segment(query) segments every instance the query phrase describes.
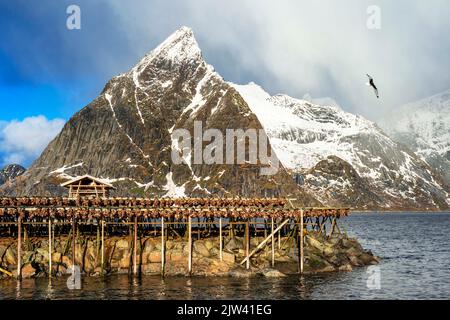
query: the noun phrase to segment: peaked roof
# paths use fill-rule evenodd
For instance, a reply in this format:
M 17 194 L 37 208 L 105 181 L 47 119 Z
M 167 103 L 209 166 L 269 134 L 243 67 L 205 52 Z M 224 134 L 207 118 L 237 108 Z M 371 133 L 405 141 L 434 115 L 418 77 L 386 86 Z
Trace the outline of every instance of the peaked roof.
M 111 184 L 99 178 L 94 177 L 90 175 L 87 174 L 79 177 L 76 177 L 66 182 L 61 184 L 62 187 L 66 187 L 67 186 L 75 183 L 80 181 L 81 180 L 85 179 L 89 179 L 99 184 L 104 185 L 111 188 L 115 189 L 115 187 Z

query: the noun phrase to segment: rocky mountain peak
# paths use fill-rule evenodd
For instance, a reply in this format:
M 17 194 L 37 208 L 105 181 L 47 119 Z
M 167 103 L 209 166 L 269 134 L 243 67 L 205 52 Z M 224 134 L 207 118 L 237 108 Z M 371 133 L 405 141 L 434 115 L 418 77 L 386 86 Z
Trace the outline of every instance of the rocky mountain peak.
M 219 196 L 271 197 L 286 196 L 299 198 L 305 206 L 320 206 L 319 202 L 305 190 L 297 186 L 281 164 L 273 175 L 267 176 L 260 174 L 263 163 L 238 163 L 236 153 L 232 161 L 219 156 L 212 163 L 196 159 L 191 138 L 187 138 L 191 148 L 182 147 L 180 140 L 171 134 L 179 129 L 192 136 L 198 123 L 202 126 L 201 133 L 211 129 L 225 137 L 228 129 L 261 129 L 261 124 L 242 96 L 216 72 L 203 58 L 191 29 L 182 27 L 171 35 L 160 45 L 146 56 L 128 72 L 115 77 L 108 82 L 100 95 L 71 118 L 60 133 L 49 145 L 23 176 L 0 188 L 0 194 L 11 195 L 60 195 L 67 192 L 59 185 L 68 179 L 87 174 L 103 179 L 116 187 L 114 194 L 122 196 L 202 197 Z M 184 150 L 181 161 L 174 161 L 172 154 Z M 226 138 L 214 148 L 226 150 Z M 276 155 L 269 144 L 267 154 Z M 201 149 L 206 151 L 208 144 L 205 139 Z
M 26 170 L 25 168 L 17 164 L 11 164 L 6 166 L 1 170 L 0 171 L 0 186 L 8 181 L 10 181 L 23 174 Z
M 202 55 L 201 50 L 196 40 L 193 32 L 190 28 L 183 26 L 172 34 L 164 41 L 142 59 L 134 69 L 140 69 L 146 66 L 156 60 L 164 60 L 169 61 L 174 64 L 181 64 L 185 62 L 200 61 L 202 60 Z

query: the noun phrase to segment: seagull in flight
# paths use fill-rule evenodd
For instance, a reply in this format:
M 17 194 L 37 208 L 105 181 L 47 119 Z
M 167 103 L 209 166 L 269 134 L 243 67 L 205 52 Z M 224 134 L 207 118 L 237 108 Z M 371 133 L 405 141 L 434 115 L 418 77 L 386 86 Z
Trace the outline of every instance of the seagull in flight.
M 372 77 L 368 74 L 367 75 L 368 79 L 369 77 L 369 83 L 366 84 L 370 86 L 374 89 L 375 95 L 376 93 L 377 98 L 379 98 L 379 95 L 378 90 L 375 84 L 374 85 L 374 81 Z

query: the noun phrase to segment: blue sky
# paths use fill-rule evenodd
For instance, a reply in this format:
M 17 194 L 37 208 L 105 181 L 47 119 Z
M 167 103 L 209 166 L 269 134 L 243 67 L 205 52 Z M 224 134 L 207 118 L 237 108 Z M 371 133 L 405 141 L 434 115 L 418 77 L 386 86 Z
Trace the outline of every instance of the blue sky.
M 28 166 L 59 131 L 65 121 L 95 98 L 110 78 L 131 68 L 144 55 L 183 24 L 193 29 L 205 58 L 227 80 L 239 83 L 255 82 L 261 85 L 271 94 L 282 92 L 301 99 L 306 93 L 316 98 L 331 97 L 345 110 L 363 115 L 373 120 L 402 104 L 432 95 L 450 88 L 450 43 L 448 39 L 450 28 L 450 2 L 443 0 L 428 2 L 420 0 L 377 1 L 355 0 L 334 1 L 330 0 L 274 1 L 238 0 L 220 1 L 198 0 L 183 1 L 141 0 L 128 1 L 114 0 L 39 0 L 0 0 L 0 166 L 12 161 Z M 66 25 L 66 7 L 76 3 L 81 9 L 81 30 L 67 30 Z M 366 26 L 368 5 L 378 5 L 381 11 L 381 30 L 368 30 Z M 379 84 L 382 99 L 378 102 L 365 85 L 365 73 L 371 73 Z M 31 136 L 37 138 L 34 144 L 27 143 Z

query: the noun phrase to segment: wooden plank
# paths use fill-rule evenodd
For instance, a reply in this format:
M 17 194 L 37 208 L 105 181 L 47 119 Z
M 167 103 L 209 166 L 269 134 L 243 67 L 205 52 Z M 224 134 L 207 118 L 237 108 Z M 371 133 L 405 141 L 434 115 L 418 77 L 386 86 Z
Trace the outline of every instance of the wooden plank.
M 0 267 L 0 272 L 1 272 L 11 277 L 13 276 L 13 274 L 7 270 L 4 269 Z

